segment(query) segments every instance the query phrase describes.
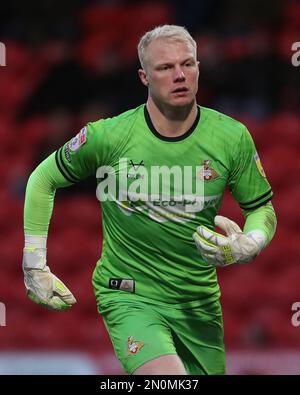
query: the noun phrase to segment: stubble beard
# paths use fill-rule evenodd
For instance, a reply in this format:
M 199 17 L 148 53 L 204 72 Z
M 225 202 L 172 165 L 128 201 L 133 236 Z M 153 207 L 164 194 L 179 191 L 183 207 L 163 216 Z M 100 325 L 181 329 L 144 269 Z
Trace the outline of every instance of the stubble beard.
M 168 118 L 168 119 L 176 121 L 184 121 L 190 113 L 196 102 L 196 97 L 193 97 L 190 102 L 183 104 L 175 105 L 177 104 L 172 104 L 166 101 L 161 100 L 153 95 L 151 95 L 151 97 L 154 103 L 162 114 Z

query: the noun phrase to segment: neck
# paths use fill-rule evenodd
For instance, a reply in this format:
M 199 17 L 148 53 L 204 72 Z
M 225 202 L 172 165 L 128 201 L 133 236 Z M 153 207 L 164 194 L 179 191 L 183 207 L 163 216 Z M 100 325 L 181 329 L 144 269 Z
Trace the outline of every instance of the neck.
M 186 106 L 182 107 L 176 107 L 159 104 L 149 95 L 146 105 L 152 122 L 154 126 L 158 133 L 164 136 L 169 137 L 176 137 L 182 135 L 191 128 L 197 116 L 197 105 L 195 100 Z

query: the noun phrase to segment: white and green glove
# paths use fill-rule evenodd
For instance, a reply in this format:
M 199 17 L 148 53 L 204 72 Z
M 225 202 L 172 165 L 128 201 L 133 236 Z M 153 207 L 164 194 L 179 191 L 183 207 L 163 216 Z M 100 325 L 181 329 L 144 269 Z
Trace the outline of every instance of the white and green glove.
M 259 230 L 254 230 L 246 234 L 244 233 L 236 223 L 223 216 L 215 216 L 215 225 L 222 229 L 226 234 L 228 236 L 224 236 L 209 229 L 204 226 L 199 226 L 193 236 L 195 242 L 199 252 L 206 263 L 213 266 L 224 266 L 236 263 L 247 263 L 254 259 L 262 250 L 265 246 L 267 242 L 265 234 Z
M 77 302 L 70 290 L 53 274 L 51 272 L 48 266 L 46 266 L 46 238 L 44 238 L 33 236 L 25 236 L 25 247 L 23 251 L 23 261 L 22 265 L 24 274 L 24 281 L 27 292 L 27 296 L 33 301 L 51 310 L 59 310 L 59 311 L 68 309 Z

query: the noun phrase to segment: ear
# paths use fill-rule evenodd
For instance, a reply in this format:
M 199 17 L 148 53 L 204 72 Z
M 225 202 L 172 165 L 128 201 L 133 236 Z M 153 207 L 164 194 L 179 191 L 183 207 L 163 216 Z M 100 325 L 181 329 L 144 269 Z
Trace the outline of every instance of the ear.
M 197 61 L 198 71 L 200 76 L 200 61 Z
M 143 85 L 147 86 L 149 85 L 149 81 L 148 80 L 147 75 L 144 69 L 139 69 L 138 72 L 140 79 L 143 84 Z

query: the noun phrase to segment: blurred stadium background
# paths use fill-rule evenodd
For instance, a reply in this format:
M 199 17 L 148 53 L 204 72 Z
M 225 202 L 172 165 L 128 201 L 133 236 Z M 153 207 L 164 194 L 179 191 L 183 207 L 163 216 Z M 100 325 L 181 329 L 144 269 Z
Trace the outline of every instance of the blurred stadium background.
M 272 243 L 253 264 L 241 267 L 230 267 L 218 271 L 221 286 L 229 374 L 300 374 L 300 328 L 292 325 L 292 304 L 300 300 L 299 278 L 300 272 L 300 182 L 300 68 L 292 65 L 292 44 L 300 40 L 300 1 L 252 0 L 118 1 L 60 1 L 24 2 L 11 0 L 0 7 L 0 41 L 6 45 L 6 67 L 0 67 L 0 215 L 1 237 L 0 301 L 6 305 L 6 326 L 0 326 L 0 374 L 61 374 L 117 374 L 122 372 L 96 308 L 90 279 L 95 263 L 101 253 L 101 229 L 99 205 L 95 196 L 95 180 L 89 180 L 78 187 L 58 191 L 48 243 L 50 267 L 73 291 L 79 303 L 68 312 L 56 313 L 44 310 L 26 298 L 21 267 L 23 242 L 22 221 L 25 184 L 29 174 L 40 161 L 77 133 L 87 122 L 119 113 L 146 101 L 146 91 L 138 80 L 136 44 L 144 31 L 162 23 L 174 23 L 186 26 L 197 40 L 201 65 L 198 101 L 201 105 L 211 107 L 234 117 L 245 123 L 254 138 L 266 172 L 274 190 L 274 204 L 278 217 L 278 230 Z M 221 213 L 243 224 L 242 215 L 235 202 L 226 194 Z

